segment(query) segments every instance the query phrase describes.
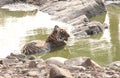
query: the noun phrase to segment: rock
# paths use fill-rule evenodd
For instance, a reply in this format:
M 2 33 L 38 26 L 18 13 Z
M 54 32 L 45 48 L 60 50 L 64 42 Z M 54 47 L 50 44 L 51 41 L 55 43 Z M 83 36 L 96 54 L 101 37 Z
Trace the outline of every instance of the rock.
M 99 34 L 97 33 L 103 32 L 104 28 L 104 27 L 100 22 L 94 21 L 92 22 L 91 22 L 87 24 L 89 29 L 90 30 L 86 30 L 87 34 L 90 35 Z
M 3 65 L 11 65 L 19 62 L 19 60 L 17 59 L 3 59 L 2 62 Z
M 101 66 L 97 64 L 97 63 L 92 60 L 88 58 L 88 59 L 85 60 L 81 65 L 85 67 L 96 67 L 94 68 L 98 67 L 96 68 L 101 68 Z
M 26 0 L 27 3 L 30 3 L 36 5 L 41 5 L 47 2 L 49 0 Z
M 9 55 L 5 58 L 12 59 L 18 59 L 14 56 L 9 56 Z
M 75 26 L 89 22 L 89 19 L 84 15 L 82 15 L 74 19 L 67 22 L 69 24 L 73 26 Z
M 65 61 L 68 59 L 61 57 L 52 57 L 48 59 L 45 61 L 47 64 L 54 64 L 58 66 L 63 66 Z
M 33 55 L 32 54 L 29 58 L 29 60 L 35 60 L 37 58 Z
M 85 71 L 86 69 L 86 68 L 82 66 L 78 66 L 72 65 L 74 66 L 67 65 L 65 66 L 64 66 L 61 68 L 67 69 L 71 72 L 80 71 Z
M 64 62 L 65 65 L 76 66 L 80 66 L 88 59 L 90 58 L 88 57 L 76 57 L 78 58 L 73 58 L 69 59 Z
M 9 55 L 17 58 L 17 59 L 24 58 L 25 58 L 25 55 L 23 54 L 16 54 L 18 53 L 14 54 L 16 53 L 12 53 Z
M 29 71 L 27 75 L 28 76 L 30 76 L 38 78 L 39 74 L 39 72 L 37 71 Z
M 70 66 L 68 65 L 73 66 L 84 66 L 85 68 L 90 67 L 95 68 L 93 67 L 97 68 L 95 67 L 100 68 L 102 67 L 95 62 L 89 58 L 87 57 L 81 57 L 83 58 L 79 57 L 77 58 L 73 58 L 66 61 L 65 60 L 65 65 L 66 65 Z
M 116 66 L 110 66 L 99 68 L 101 67 L 88 57 L 81 57 L 69 59 L 64 58 L 60 57 L 52 57 L 54 58 L 49 58 L 54 61 L 52 65 L 52 63 L 51 61 L 48 65 L 44 60 L 38 59 L 31 60 L 27 59 L 23 59 L 26 61 L 24 63 L 21 61 L 17 59 L 13 59 L 3 58 L 0 59 L 0 78 L 87 78 L 85 77 L 92 78 L 120 78 L 120 69 L 119 67 L 115 65 Z M 55 64 L 54 63 L 55 61 L 53 60 L 57 59 L 57 62 L 58 60 L 60 64 L 61 62 L 63 66 L 59 66 Z
M 82 38 L 84 37 L 88 37 L 92 35 L 98 34 L 104 31 L 104 25 L 99 22 L 95 21 L 91 21 L 93 22 L 85 23 L 84 23 L 78 26 L 74 26 L 76 27 L 72 30 L 71 34 L 72 33 L 74 36 Z
M 81 73 L 79 73 L 78 78 L 95 78 L 90 75 L 92 74 Z
M 51 65 L 50 73 L 50 77 L 48 78 L 74 78 L 71 76 L 71 72 L 70 74 L 69 70 L 61 68 L 59 68 L 59 67 L 55 65 Z
M 32 68 L 33 68 L 37 67 L 37 65 L 36 61 L 30 61 L 29 63 L 29 67 Z
M 21 71 L 23 75 L 24 74 L 25 74 L 29 72 L 29 69 L 24 69 Z
M 0 58 L 0 64 L 3 64 L 3 59 Z
M 81 15 L 85 15 L 89 18 L 97 15 L 101 13 L 106 11 L 106 9 L 103 2 L 99 0 L 75 0 L 59 1 L 60 0 L 56 1 L 50 1 L 52 0 L 48 1 L 42 6 L 40 8 L 41 11 L 46 12 L 49 14 L 54 16 L 53 19 L 61 21 L 67 23 L 67 22 L 80 17 Z

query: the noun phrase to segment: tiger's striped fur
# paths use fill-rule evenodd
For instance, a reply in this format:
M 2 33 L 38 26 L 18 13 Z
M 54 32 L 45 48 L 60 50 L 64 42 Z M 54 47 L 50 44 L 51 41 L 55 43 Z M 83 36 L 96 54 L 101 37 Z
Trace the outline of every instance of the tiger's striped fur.
M 46 40 L 47 41 L 35 40 L 24 45 L 21 51 L 22 53 L 27 55 L 39 53 L 44 53 L 49 52 L 54 49 L 65 45 L 67 44 L 63 41 L 67 41 L 69 36 L 69 34 L 63 29 L 62 29 L 56 25 L 54 28 L 53 32 L 50 34 Z

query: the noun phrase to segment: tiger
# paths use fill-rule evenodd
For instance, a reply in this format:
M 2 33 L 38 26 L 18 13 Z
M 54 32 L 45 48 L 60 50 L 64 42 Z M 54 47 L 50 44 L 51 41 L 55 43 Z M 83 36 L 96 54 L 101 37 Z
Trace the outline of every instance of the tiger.
M 37 53 L 41 53 L 39 54 L 50 52 L 50 51 L 55 49 L 59 47 L 65 46 L 66 44 L 66 42 L 64 42 L 69 40 L 67 39 L 71 36 L 67 33 L 67 31 L 61 28 L 57 25 L 56 24 L 52 32 L 47 38 L 45 41 L 39 40 L 34 40 L 25 44 L 22 49 L 21 52 L 26 55 L 36 54 Z

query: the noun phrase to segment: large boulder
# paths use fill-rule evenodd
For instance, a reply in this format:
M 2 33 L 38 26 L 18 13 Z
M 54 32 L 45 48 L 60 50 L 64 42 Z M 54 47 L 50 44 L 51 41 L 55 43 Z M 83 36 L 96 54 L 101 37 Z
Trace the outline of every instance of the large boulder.
M 41 11 L 46 12 L 49 14 L 54 16 L 53 19 L 61 21 L 67 23 L 70 21 L 80 17 L 81 15 L 85 15 L 89 18 L 97 15 L 101 13 L 106 11 L 106 9 L 103 2 L 101 1 L 103 0 L 63 0 L 65 1 L 61 0 L 50 0 L 48 1 L 42 6 L 40 8 Z

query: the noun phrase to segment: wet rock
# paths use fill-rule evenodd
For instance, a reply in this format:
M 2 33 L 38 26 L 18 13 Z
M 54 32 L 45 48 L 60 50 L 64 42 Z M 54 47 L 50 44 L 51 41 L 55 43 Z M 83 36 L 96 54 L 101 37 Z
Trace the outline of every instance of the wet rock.
M 103 32 L 104 28 L 104 27 L 100 22 L 94 21 L 92 22 L 91 22 L 87 24 L 89 28 L 89 30 L 87 30 L 87 34 L 90 35 L 98 34 L 102 32 Z
M 70 71 L 62 68 L 59 68 L 59 67 L 55 65 L 51 65 L 50 73 L 50 77 L 48 78 L 73 78 L 70 72 L 68 72 Z
M 54 64 L 58 66 L 63 66 L 65 61 L 68 59 L 61 57 L 52 57 L 48 59 L 45 61 L 47 64 Z

